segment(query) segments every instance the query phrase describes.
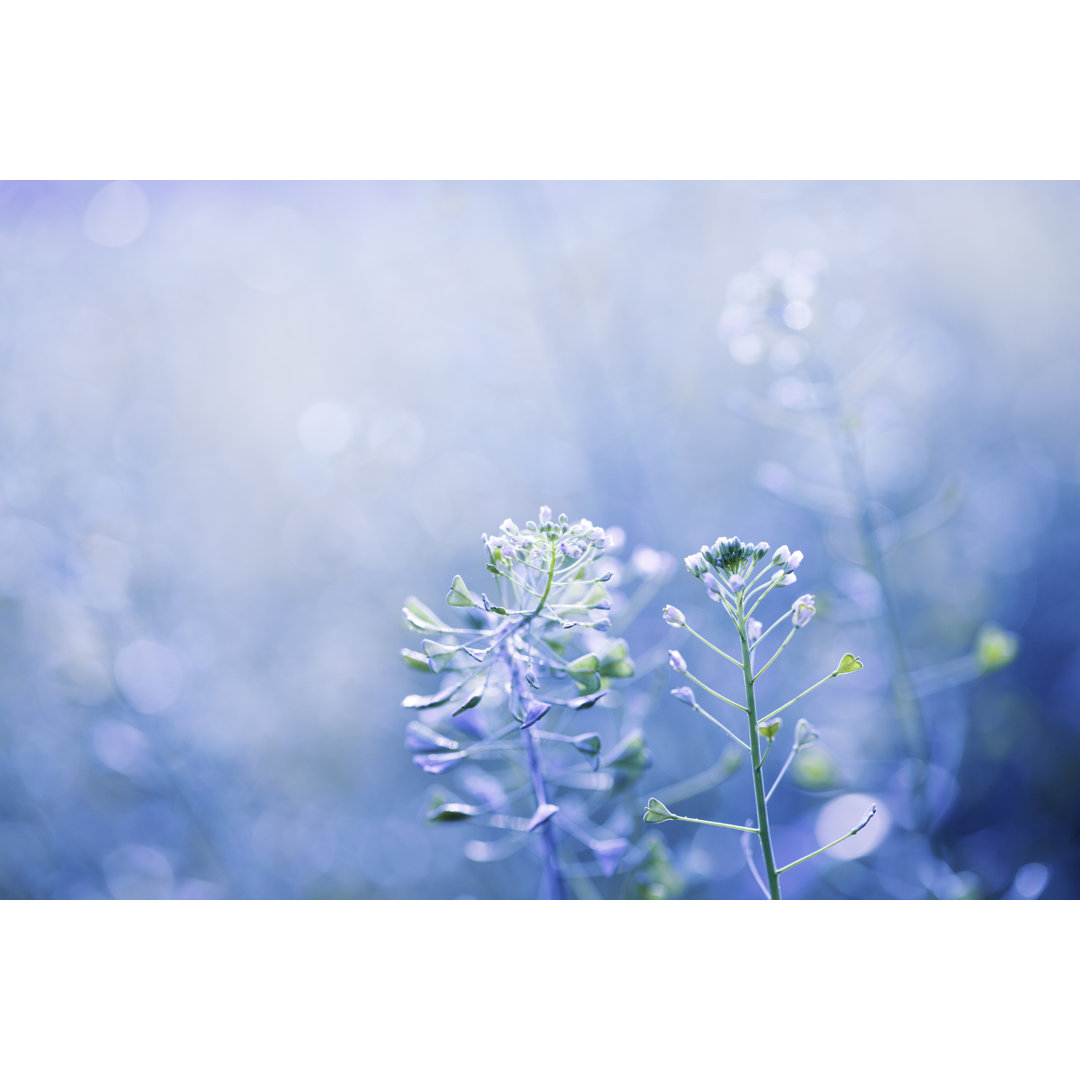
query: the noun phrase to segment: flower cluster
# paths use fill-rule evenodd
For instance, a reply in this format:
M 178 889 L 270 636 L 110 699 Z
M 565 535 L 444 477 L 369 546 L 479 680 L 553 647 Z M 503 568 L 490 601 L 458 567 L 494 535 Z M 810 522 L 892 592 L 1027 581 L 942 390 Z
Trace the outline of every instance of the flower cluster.
M 609 630 L 611 601 L 603 585 L 615 575 L 611 568 L 591 578 L 585 576 L 584 569 L 616 544 L 616 537 L 585 519 L 572 524 L 564 513 L 554 522 L 547 506 L 541 508 L 538 522 L 529 521 L 521 529 L 509 518 L 502 523 L 499 534 L 481 536 L 489 555 L 488 570 L 496 576 L 501 596 L 508 596 L 515 611 L 508 610 L 505 599 L 493 605 L 483 593 L 479 599 L 485 610 L 496 614 L 535 617 L 539 615 L 556 618 L 565 630 L 581 624 L 599 630 Z M 474 606 L 474 598 L 465 590 L 461 590 L 461 606 Z M 535 600 L 539 601 L 533 609 L 528 606 Z
M 510 853 L 533 836 L 538 838 L 545 882 L 541 895 L 563 898 L 570 855 L 576 880 L 594 871 L 611 877 L 629 846 L 626 828 L 596 825 L 592 819 L 603 799 L 624 790 L 651 761 L 640 731 L 630 730 L 606 753 L 600 733 L 565 731 L 566 717 L 591 708 L 607 694 L 610 682 L 635 674 L 625 641 L 609 636 L 613 603 L 607 584 L 644 573 L 639 566 L 626 567 L 611 555 L 620 537 L 583 519 L 575 524 L 542 506 L 538 519 L 521 527 L 506 519 L 497 534 L 482 536 L 494 582 L 491 594 L 471 590 L 459 574 L 453 579 L 446 603 L 468 611 L 468 627 L 449 626 L 416 598 L 407 599 L 403 612 L 408 625 L 425 636 L 419 650 L 402 650 L 410 665 L 444 676 L 441 688 L 431 695 L 410 694 L 401 704 L 425 713 L 425 720 L 408 724 L 406 743 L 417 766 L 436 776 L 458 768 L 465 797 L 441 788 L 434 792 L 427 816 L 430 821 L 470 821 L 507 832 L 502 841 L 472 841 L 465 854 L 481 862 Z M 661 576 L 671 569 L 656 552 L 657 558 L 638 560 Z
M 754 577 L 750 576 L 769 551 L 769 544 L 765 542 L 753 544 L 740 541 L 738 537 L 719 537 L 712 546 L 703 546 L 684 560 L 686 569 L 705 584 L 710 598 L 719 603 L 735 601 L 736 597 L 743 594 L 770 570 L 775 570 L 768 587 L 790 585 L 797 580 L 794 572 L 801 563 L 803 556 L 801 551 L 791 552 L 785 544 L 776 550 L 769 563 Z

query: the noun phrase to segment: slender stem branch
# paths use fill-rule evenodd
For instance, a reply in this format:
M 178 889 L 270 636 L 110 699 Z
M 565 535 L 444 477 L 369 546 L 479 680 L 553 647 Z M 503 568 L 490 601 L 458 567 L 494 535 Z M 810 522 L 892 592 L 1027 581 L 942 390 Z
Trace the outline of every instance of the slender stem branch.
M 771 632 L 791 615 L 791 610 L 785 612 L 750 645 L 753 652 Z
M 774 569 L 774 565 L 770 559 L 762 568 L 748 583 L 748 587 L 752 587 L 758 580 L 773 569 Z
M 766 748 L 765 752 L 762 756 L 758 768 L 759 772 L 762 769 L 769 754 L 773 745 L 773 741 L 770 740 Z
M 783 705 L 772 711 L 766 716 L 762 718 L 763 722 L 775 716 L 835 676 L 835 672 L 826 676 Z
M 755 880 L 761 889 L 766 899 L 770 899 L 770 895 L 769 891 L 761 877 L 753 858 L 749 834 L 744 834 L 741 838 L 741 843 L 745 859 L 750 870 Z
M 687 671 L 685 676 L 715 697 L 736 708 L 744 712 L 747 711 L 746 707 L 728 698 L 714 690 L 706 684 Z
M 744 749 L 750 751 L 750 746 L 731 731 L 721 722 L 705 710 L 695 702 L 694 709 L 717 726 Z
M 742 666 L 740 662 L 713 644 L 687 624 L 684 623 L 684 628 L 719 655 L 737 667 L 741 669 Z
M 761 594 L 753 605 L 745 615 L 748 619 L 773 588 L 775 588 L 782 578 L 778 577 L 773 579 Z
M 762 675 L 777 658 L 792 639 L 797 631 L 798 627 L 793 626 L 785 639 L 770 659 L 757 673 L 754 677 L 755 680 Z
M 781 874 L 801 863 L 835 846 L 856 834 L 867 825 L 876 812 L 876 804 L 871 806 L 870 810 L 865 818 L 853 829 L 836 840 L 799 859 L 794 861 L 779 869 L 776 873 Z
M 767 802 L 770 798 L 795 757 L 799 748 L 794 745 L 765 797 Z
M 771 580 L 753 588 L 747 587 L 744 597 L 744 604 L 750 601 L 754 596 L 766 590 L 775 583 Z
M 546 586 L 542 596 L 537 607 L 533 613 L 533 618 L 542 611 L 552 587 L 556 567 L 555 540 L 551 538 L 550 545 L 550 567 L 548 573 Z
M 672 819 L 686 822 L 719 827 L 749 833 L 758 833 L 758 829 L 750 826 L 743 826 L 694 818 L 677 815 L 672 815 Z

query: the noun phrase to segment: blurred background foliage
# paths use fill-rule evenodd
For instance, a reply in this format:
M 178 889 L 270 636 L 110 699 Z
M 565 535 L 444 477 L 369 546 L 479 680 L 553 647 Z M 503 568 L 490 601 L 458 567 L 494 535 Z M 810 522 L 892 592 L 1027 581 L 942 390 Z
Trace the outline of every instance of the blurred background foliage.
M 776 694 L 799 692 L 850 649 L 867 667 L 800 704 L 822 737 L 772 803 L 780 858 L 796 858 L 876 800 L 880 814 L 858 838 L 785 877 L 785 895 L 817 897 L 1077 897 L 1079 885 L 1080 686 L 1078 553 L 1080 190 L 1076 184 L 958 183 L 110 183 L 0 184 L 0 895 L 7 897 L 530 897 L 539 869 L 526 851 L 502 863 L 471 863 L 462 853 L 472 825 L 424 823 L 429 781 L 405 751 L 403 696 L 432 688 L 401 661 L 403 598 L 414 593 L 438 610 L 454 573 L 482 577 L 482 534 L 541 506 L 625 530 L 626 547 L 685 555 L 724 533 L 804 550 L 797 590 L 817 593 L 819 617 L 786 657 Z M 640 713 L 654 762 L 641 781 L 641 800 L 722 760 L 724 736 L 669 698 L 663 664 L 636 700 L 614 694 L 611 709 Z M 703 898 L 756 895 L 736 838 L 669 822 L 663 895 Z M 659 619 L 663 603 L 677 604 L 701 631 L 721 633 L 720 613 L 680 568 L 624 633 L 638 658 L 677 647 L 704 673 L 710 661 Z M 679 805 L 687 816 L 723 817 L 749 806 L 746 769 Z

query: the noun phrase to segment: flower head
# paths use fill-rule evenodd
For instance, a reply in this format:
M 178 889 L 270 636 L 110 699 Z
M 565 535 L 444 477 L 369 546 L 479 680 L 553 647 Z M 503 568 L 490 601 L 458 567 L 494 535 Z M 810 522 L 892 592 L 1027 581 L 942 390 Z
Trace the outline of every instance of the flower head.
M 718 537 L 712 547 L 702 549 L 702 553 L 707 562 L 715 569 L 721 571 L 726 575 L 738 574 L 747 570 L 757 563 L 768 550 L 768 544 L 751 544 L 740 541 L 738 537 Z

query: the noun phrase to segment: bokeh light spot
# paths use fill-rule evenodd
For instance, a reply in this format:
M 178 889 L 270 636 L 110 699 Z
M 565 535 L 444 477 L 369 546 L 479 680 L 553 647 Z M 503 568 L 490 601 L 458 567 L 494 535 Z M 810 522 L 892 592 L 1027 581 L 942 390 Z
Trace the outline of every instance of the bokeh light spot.
M 169 861 L 161 851 L 154 847 L 132 844 L 122 846 L 106 855 L 103 861 L 103 868 L 109 891 L 115 899 L 167 899 L 172 896 L 173 872 Z
M 813 316 L 811 307 L 804 300 L 793 300 L 784 307 L 783 314 L 783 320 L 786 326 L 792 330 L 799 331 L 806 329 L 811 323 Z
M 107 720 L 98 724 L 93 731 L 92 739 L 95 752 L 101 762 L 111 769 L 125 775 L 134 775 L 141 771 L 147 762 L 148 750 L 148 743 L 144 735 L 133 726 L 119 721 Z
M 149 204 L 145 194 L 138 184 L 128 181 L 116 181 L 105 186 L 93 196 L 86 208 L 83 220 L 84 234 L 94 243 L 108 247 L 120 247 L 128 245 L 140 237 L 145 230 L 149 221 Z
M 324 401 L 311 406 L 302 413 L 297 423 L 297 434 L 303 448 L 313 456 L 327 458 L 335 456 L 348 446 L 354 436 L 354 422 L 351 412 L 336 401 Z
M 183 672 L 176 654 L 169 648 L 151 640 L 139 639 L 121 649 L 114 662 L 114 673 L 117 684 L 133 708 L 140 713 L 149 714 L 159 713 L 170 707 L 178 698 L 183 683 Z
M 1014 883 L 1014 887 L 1018 895 L 1025 899 L 1034 899 L 1041 895 L 1048 883 L 1050 875 L 1049 869 L 1043 864 L 1035 862 L 1024 865 L 1017 872 Z
M 741 365 L 751 365 L 757 362 L 761 357 L 763 349 L 762 341 L 756 333 L 739 334 L 730 341 L 729 348 L 732 358 Z

